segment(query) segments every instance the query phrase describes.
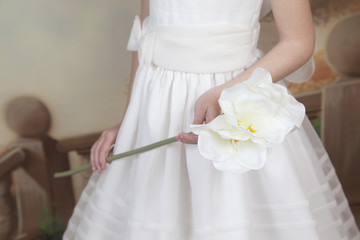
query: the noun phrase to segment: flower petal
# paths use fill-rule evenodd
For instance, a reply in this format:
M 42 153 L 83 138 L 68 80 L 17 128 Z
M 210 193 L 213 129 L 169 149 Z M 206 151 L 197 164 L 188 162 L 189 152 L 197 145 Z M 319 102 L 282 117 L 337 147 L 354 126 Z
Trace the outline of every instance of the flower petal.
M 214 167 L 221 171 L 227 171 L 238 174 L 241 174 L 247 171 L 252 170 L 260 169 L 265 165 L 268 153 L 267 148 L 261 145 L 257 144 L 248 141 L 246 142 L 241 142 L 238 147 L 238 151 L 234 154 L 230 155 L 225 161 L 213 161 Z
M 199 132 L 198 145 L 199 151 L 202 156 L 207 159 L 215 161 L 224 161 L 229 158 L 230 154 L 232 153 L 232 149 L 230 144 L 228 144 L 229 140 L 224 139 L 218 134 L 217 133 L 207 129 L 203 129 Z
M 262 68 L 256 68 L 252 73 L 249 79 L 247 79 L 244 83 L 250 86 L 255 86 L 264 83 L 272 83 L 272 77 L 270 73 L 266 70 Z

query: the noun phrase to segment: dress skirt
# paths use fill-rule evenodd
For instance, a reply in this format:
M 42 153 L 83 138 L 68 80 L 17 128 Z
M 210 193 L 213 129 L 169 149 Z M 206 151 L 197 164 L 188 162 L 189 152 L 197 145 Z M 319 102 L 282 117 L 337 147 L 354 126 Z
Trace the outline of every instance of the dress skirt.
M 342 240 L 359 239 L 358 231 L 342 189 L 329 158 L 308 119 L 305 119 L 301 128 L 289 134 L 283 143 L 276 146 L 263 169 L 238 175 L 219 171 L 213 167 L 212 163 L 200 155 L 196 145 L 188 145 L 178 142 L 144 153 L 110 163 L 102 174 L 93 173 L 75 209 L 63 239 L 98 240 L 102 239 L 135 240 L 303 240 Z M 188 131 L 193 119 L 194 102 L 206 90 L 230 80 L 242 71 L 212 74 L 195 74 L 168 70 L 155 66 L 140 66 L 136 75 L 131 100 L 116 141 L 114 154 L 126 151 L 176 135 L 182 131 Z

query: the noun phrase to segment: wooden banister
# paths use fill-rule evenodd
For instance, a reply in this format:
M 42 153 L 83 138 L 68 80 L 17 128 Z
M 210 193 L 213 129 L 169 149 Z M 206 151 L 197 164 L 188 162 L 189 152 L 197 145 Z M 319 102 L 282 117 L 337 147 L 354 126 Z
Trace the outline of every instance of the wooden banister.
M 93 133 L 91 134 L 84 135 L 77 137 L 69 138 L 57 141 L 57 146 L 56 146 L 58 151 L 63 153 L 76 150 L 80 155 L 85 155 L 89 154 L 91 147 L 96 140 L 100 137 L 101 133 Z
M 73 170 L 73 168 L 77 168 L 85 164 L 89 163 L 90 151 L 92 146 L 99 137 L 100 137 L 101 133 L 93 133 L 80 136 L 58 140 L 56 146 L 58 152 L 65 153 L 69 153 L 70 166 Z M 80 198 L 81 194 L 87 183 L 93 171 L 89 170 L 79 174 L 72 176 L 73 189 L 74 197 L 76 202 Z M 75 155 L 72 151 L 76 151 Z
M 321 114 L 321 104 L 322 96 L 321 92 L 315 92 L 313 93 L 309 93 L 305 95 L 296 96 L 296 98 L 299 102 L 303 103 L 306 109 L 306 114 L 310 120 L 320 116 Z
M 9 173 L 20 165 L 25 161 L 26 157 L 25 151 L 23 149 L 19 148 L 15 148 L 11 150 L 0 156 L 0 177 L 4 176 L 5 174 Z

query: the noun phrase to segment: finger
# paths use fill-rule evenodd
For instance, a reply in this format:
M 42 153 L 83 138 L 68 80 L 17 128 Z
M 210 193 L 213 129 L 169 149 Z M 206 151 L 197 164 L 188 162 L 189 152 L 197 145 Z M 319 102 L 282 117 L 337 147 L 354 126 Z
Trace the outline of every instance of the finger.
M 106 167 L 106 145 L 103 143 L 101 147 L 99 148 L 98 159 L 99 169 L 99 173 L 101 173 Z
M 198 139 L 198 135 L 187 133 L 180 133 L 176 138 L 177 140 L 187 144 L 197 144 Z
M 96 170 L 96 171 L 100 172 L 101 170 L 101 168 L 99 158 L 100 149 L 103 143 L 104 139 L 103 135 L 98 141 L 98 143 L 96 147 L 95 146 L 94 158 L 94 162 Z
M 91 162 L 93 172 L 97 171 L 96 170 L 95 159 L 97 144 L 98 146 L 99 141 L 97 141 L 92 145 L 90 153 L 90 164 Z
M 103 171 L 106 167 L 106 161 L 107 153 L 111 146 L 113 142 L 113 139 L 108 137 L 106 138 L 105 138 L 103 143 L 100 149 L 99 154 L 99 163 L 101 167 L 101 171 Z

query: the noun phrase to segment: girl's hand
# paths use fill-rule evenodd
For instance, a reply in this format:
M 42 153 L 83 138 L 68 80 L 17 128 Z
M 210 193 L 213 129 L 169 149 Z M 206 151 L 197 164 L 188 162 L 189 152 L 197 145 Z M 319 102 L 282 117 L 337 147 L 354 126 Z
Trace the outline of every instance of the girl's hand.
M 93 172 L 98 171 L 100 174 L 106 167 L 106 155 L 112 144 L 114 143 L 117 136 L 118 130 L 119 132 L 120 125 L 116 126 L 116 127 L 103 131 L 101 135 L 98 140 L 94 143 L 91 149 L 90 160 L 92 167 Z
M 219 106 L 218 102 L 222 89 L 221 87 L 215 87 L 205 92 L 205 93 L 200 96 L 196 102 L 194 112 L 194 120 L 193 124 L 199 124 L 208 123 L 217 117 L 221 112 L 220 106 Z M 179 141 L 189 144 L 197 144 L 198 136 L 196 135 L 182 132 L 175 138 Z

